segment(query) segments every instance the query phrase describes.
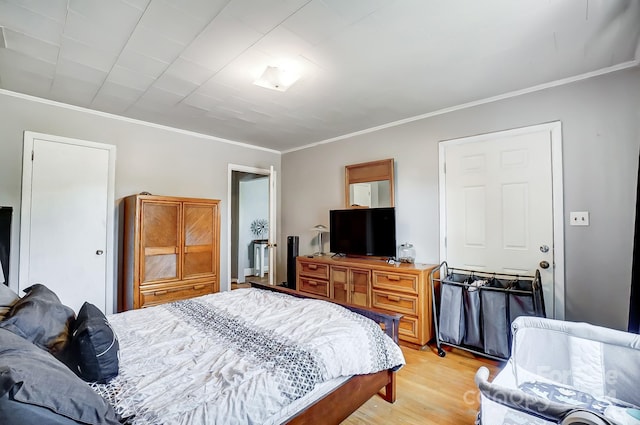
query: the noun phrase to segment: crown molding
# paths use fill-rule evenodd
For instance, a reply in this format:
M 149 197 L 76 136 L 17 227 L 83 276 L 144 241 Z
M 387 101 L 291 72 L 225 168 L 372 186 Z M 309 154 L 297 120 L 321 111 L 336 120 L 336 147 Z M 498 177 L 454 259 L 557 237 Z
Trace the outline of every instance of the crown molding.
M 640 66 L 639 54 L 635 54 L 637 59 L 594 71 L 542 84 L 519 90 L 509 92 L 499 95 L 454 106 L 385 124 L 332 138 L 287 150 L 281 152 L 285 154 L 318 146 L 331 143 L 401 125 L 428 118 L 453 112 L 481 105 L 495 102 L 551 88 L 573 83 L 614 72 L 626 69 Z
M 4 89 L 0 89 L 0 95 L 8 96 L 39 103 L 93 115 L 148 127 L 172 132 L 193 137 L 214 141 L 250 149 L 263 151 L 281 155 L 280 151 L 272 149 L 235 141 L 192 131 L 154 123 L 146 121 L 122 116 L 106 112 L 99 111 L 84 107 L 77 106 L 12 91 Z

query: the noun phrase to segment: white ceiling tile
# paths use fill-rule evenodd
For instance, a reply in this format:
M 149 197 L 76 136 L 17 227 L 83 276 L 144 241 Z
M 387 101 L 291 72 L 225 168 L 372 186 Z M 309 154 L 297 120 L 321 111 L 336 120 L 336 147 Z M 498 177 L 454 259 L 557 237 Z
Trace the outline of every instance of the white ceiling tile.
M 129 5 L 142 11 L 144 11 L 147 7 L 151 0 L 123 0 L 123 2 Z
M 39 0 L 5 0 L 38 14 L 51 19 L 55 21 L 62 22 L 66 19 L 67 7 L 67 0 L 49 0 L 45 1 Z
M 200 85 L 209 79 L 214 73 L 213 71 L 198 64 L 194 63 L 182 58 L 179 58 L 170 65 L 166 71 L 166 74 L 183 79 L 184 80 L 189 81 L 197 85 Z
M 52 44 L 59 44 L 61 35 L 63 31 L 63 25 L 59 22 L 24 8 L 19 5 L 4 1 L 0 3 L 0 26 L 19 32 Z
M 183 99 L 183 96 L 177 95 L 155 87 L 151 87 L 148 91 L 146 91 L 140 99 L 136 102 L 135 107 L 150 110 L 155 110 L 164 111 L 166 107 L 171 107 L 175 105 Z
M 276 59 L 290 59 L 299 55 L 311 49 L 312 45 L 307 40 L 300 37 L 288 29 L 283 27 L 278 27 L 258 41 L 252 48 L 252 50 L 258 50 Z
M 101 96 L 112 98 L 117 98 L 127 102 L 130 104 L 134 103 L 143 95 L 144 91 L 121 85 L 107 80 L 102 86 L 96 97 Z
M 221 13 L 212 21 L 198 38 L 180 55 L 185 59 L 203 66 L 214 71 L 219 70 L 232 60 L 238 56 L 262 37 L 262 34 L 248 27 L 233 17 L 225 13 Z
M 13 91 L 43 98 L 50 98 L 49 93 L 53 79 L 45 78 L 40 75 L 30 73 L 11 68 L 6 69 L 0 62 L 0 87 L 9 89 Z
M 112 55 L 119 54 L 126 42 L 129 36 L 129 31 L 119 31 L 103 23 L 90 20 L 77 12 L 69 10 L 64 33 L 65 38 L 69 38 Z M 105 34 L 110 34 L 106 38 Z
M 139 53 L 128 47 L 126 47 L 117 60 L 117 65 L 121 66 L 145 75 L 156 78 L 163 74 L 169 66 L 169 63 L 158 60 Z
M 129 35 L 142 16 L 142 10 L 120 0 L 69 0 L 69 14 L 74 13 L 82 15 L 87 21 L 101 29 L 105 29 L 110 38 L 114 37 L 120 40 L 124 37 Z
M 55 64 L 59 53 L 59 47 L 55 44 L 51 44 L 18 32 L 5 28 L 4 31 L 4 36 L 7 49 L 18 51 L 24 54 L 50 63 Z
M 164 0 L 168 3 L 174 6 L 182 9 L 193 17 L 209 21 L 219 14 L 230 2 L 230 0 Z
M 64 76 L 68 78 L 73 78 L 81 81 L 99 86 L 104 83 L 107 76 L 107 72 L 89 67 L 64 58 L 61 58 L 58 62 L 56 70 L 56 76 Z
M 108 75 L 107 80 L 116 84 L 142 91 L 146 90 L 154 83 L 154 78 L 151 77 L 121 66 L 116 65 Z
M 391 3 L 387 0 L 351 0 L 347 1 L 341 0 L 320 0 L 324 3 L 331 9 L 342 16 L 350 22 L 355 22 L 365 17 L 379 9 L 389 5 Z
M 39 75 L 47 79 L 52 79 L 55 74 L 55 65 L 45 61 L 8 49 L 0 49 L 0 61 L 7 71 L 10 64 L 12 68 L 15 68 L 19 71 L 29 72 L 35 75 Z
M 241 87 L 237 86 L 230 86 L 223 84 L 219 82 L 214 79 L 210 79 L 205 83 L 197 89 L 197 92 L 206 96 L 217 98 L 224 102 L 228 99 L 241 93 Z
M 79 80 L 58 75 L 54 80 L 51 89 L 51 95 L 62 102 L 82 106 L 89 106 L 99 87 L 99 85 L 87 83 L 80 81 Z
M 180 54 L 184 49 L 184 45 L 165 37 L 160 33 L 154 32 L 143 27 L 137 27 L 130 39 L 127 45 L 127 49 L 130 49 L 136 52 L 165 63 L 172 63 Z
M 155 87 L 183 97 L 189 94 L 195 90 L 198 86 L 197 84 L 185 80 L 165 73 L 159 78 L 155 82 L 153 86 Z
M 63 37 L 60 49 L 60 57 L 70 60 L 74 62 L 81 63 L 92 68 L 107 72 L 112 68 L 117 58 L 117 53 L 112 53 L 106 52 L 73 39 Z
M 285 21 L 283 26 L 290 30 L 314 45 L 338 33 L 348 26 L 349 21 L 342 16 L 336 13 L 321 1 L 311 1 L 294 15 Z
M 310 0 L 295 0 L 291 1 L 273 0 L 264 0 L 257 2 L 254 0 L 234 0 L 226 7 L 225 11 L 232 15 L 245 24 L 259 32 L 265 34 L 284 21 L 304 5 Z
M 182 45 L 187 45 L 199 34 L 208 22 L 199 17 L 194 17 L 185 13 L 181 7 L 174 7 L 160 0 L 156 0 L 151 3 L 140 20 L 139 25 L 154 33 L 161 34 L 166 38 L 174 41 Z
M 101 91 L 94 98 L 91 104 L 91 108 L 101 111 L 110 113 L 115 114 L 122 115 L 127 110 L 130 105 L 129 102 L 120 98 L 108 96 Z
M 219 98 L 211 97 L 205 95 L 197 92 L 194 92 L 184 99 L 181 103 L 185 103 L 191 106 L 202 110 L 209 111 L 217 106 L 221 101 Z

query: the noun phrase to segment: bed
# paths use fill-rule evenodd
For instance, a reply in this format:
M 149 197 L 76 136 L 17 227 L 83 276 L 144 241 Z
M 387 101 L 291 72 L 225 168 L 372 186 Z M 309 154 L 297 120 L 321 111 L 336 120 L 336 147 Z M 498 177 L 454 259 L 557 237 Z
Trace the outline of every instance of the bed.
M 397 342 L 398 317 L 361 310 L 362 314 L 374 318 L 375 322 L 355 312 L 325 301 L 299 298 L 282 293 L 253 288 L 236 290 L 108 316 L 103 320 L 117 335 L 119 369 L 116 377 L 90 384 L 93 394 L 98 394 L 108 401 L 105 412 L 90 412 L 96 422 L 67 413 L 62 415 L 73 423 L 111 423 L 114 412 L 120 422 L 134 425 L 161 424 L 268 424 L 339 423 L 384 387 L 384 399 L 392 403 L 395 399 L 394 372 L 405 363 Z M 395 335 L 396 340 L 382 332 L 379 325 L 382 320 L 388 334 Z M 101 413 L 109 418 L 100 422 Z

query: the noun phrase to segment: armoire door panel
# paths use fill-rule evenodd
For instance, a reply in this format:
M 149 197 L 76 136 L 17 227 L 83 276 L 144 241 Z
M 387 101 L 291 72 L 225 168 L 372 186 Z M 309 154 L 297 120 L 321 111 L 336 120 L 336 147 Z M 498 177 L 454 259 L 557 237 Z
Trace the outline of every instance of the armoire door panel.
M 191 252 L 185 254 L 184 259 L 183 273 L 185 278 L 207 274 L 211 274 L 215 272 L 213 262 L 212 250 L 201 252 Z
M 214 215 L 215 206 L 209 205 L 196 205 L 184 203 L 184 214 L 185 246 L 196 245 L 204 245 L 211 244 L 214 232 Z
M 143 227 L 143 235 L 142 246 L 147 247 L 165 247 L 169 246 L 178 247 L 179 243 L 180 203 L 149 203 L 145 202 L 143 205 L 142 217 Z
M 144 277 L 143 282 L 145 283 L 159 280 L 174 279 L 178 277 L 177 272 L 178 256 L 175 254 L 166 254 L 164 255 L 160 255 L 146 256 L 144 263 Z

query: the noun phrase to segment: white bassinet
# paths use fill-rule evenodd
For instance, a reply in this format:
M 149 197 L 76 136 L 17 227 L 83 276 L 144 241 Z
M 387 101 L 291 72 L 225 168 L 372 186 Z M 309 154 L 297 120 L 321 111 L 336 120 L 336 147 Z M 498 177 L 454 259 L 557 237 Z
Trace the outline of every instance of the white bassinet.
M 640 425 L 640 335 L 633 334 L 582 323 L 577 323 L 534 317 L 518 317 L 512 324 L 513 339 L 511 356 L 503 370 L 489 383 L 489 370 L 483 367 L 478 370 L 475 380 L 481 392 L 481 407 L 478 419 L 482 425 L 559 424 Z

